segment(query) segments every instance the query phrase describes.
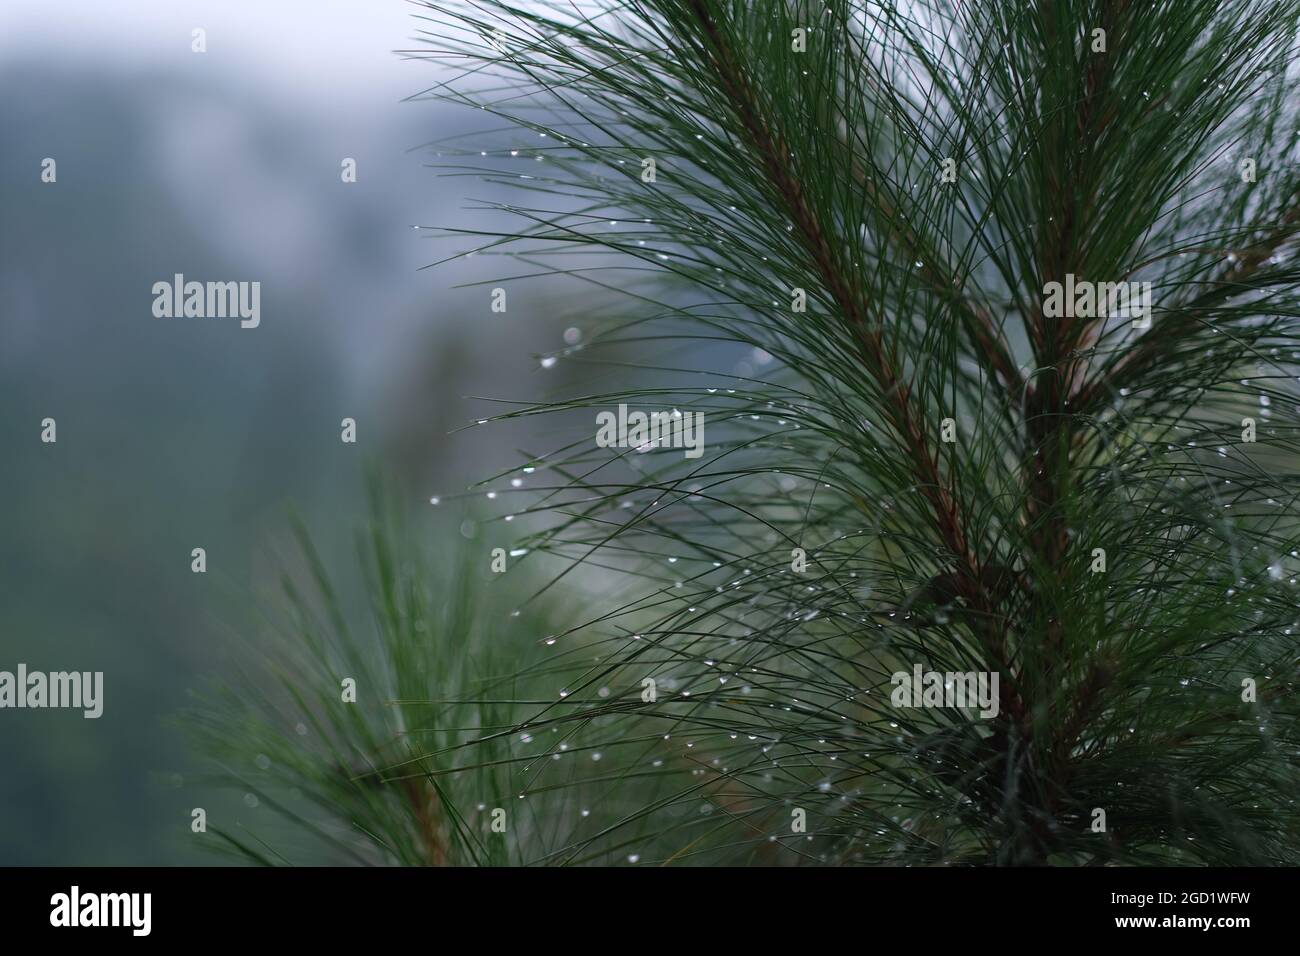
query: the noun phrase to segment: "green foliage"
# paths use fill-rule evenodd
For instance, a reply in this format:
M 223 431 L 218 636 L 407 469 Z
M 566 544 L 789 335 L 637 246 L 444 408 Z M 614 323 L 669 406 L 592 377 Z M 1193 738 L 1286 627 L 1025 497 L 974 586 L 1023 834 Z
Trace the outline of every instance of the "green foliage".
M 185 724 L 197 745 L 219 765 L 218 781 L 238 787 L 258 810 L 258 824 L 230 826 L 223 816 L 209 820 L 209 843 L 251 862 L 447 865 L 505 864 L 519 860 L 504 841 L 484 839 L 486 809 L 507 806 L 509 781 L 500 762 L 509 744 L 491 729 L 509 727 L 510 715 L 491 698 L 500 691 L 499 677 L 491 672 L 505 632 L 497 617 L 479 613 L 486 600 L 467 566 L 431 568 L 427 550 L 415 547 L 404 530 L 409 517 L 395 512 L 392 495 L 371 482 L 372 519 L 357 541 L 369 609 L 357 613 L 332 581 L 301 522 L 294 521 L 301 566 L 283 573 L 280 598 L 272 603 L 259 636 L 258 671 L 218 686 L 188 714 Z M 477 741 L 472 761 L 456 751 L 467 727 Z M 354 681 L 354 701 L 345 701 L 344 679 Z
M 539 504 L 557 518 L 527 546 L 575 563 L 622 570 L 629 590 L 568 632 L 612 642 L 602 668 L 564 702 L 576 714 L 621 716 L 606 738 L 636 746 L 665 730 L 663 777 L 679 779 L 668 805 L 646 801 L 634 819 L 704 800 L 717 810 L 675 843 L 709 861 L 1296 863 L 1296 596 L 1297 200 L 1294 3 L 1166 2 L 772 3 L 636 0 L 569 7 L 488 3 L 450 9 L 465 33 L 439 45 L 462 74 L 434 92 L 508 121 L 502 144 L 545 161 L 475 170 L 528 195 L 494 207 L 523 221 L 477 247 L 625 294 L 623 315 L 576 358 L 664 349 L 654 388 L 628 386 L 510 415 L 619 403 L 706 412 L 709 454 L 695 462 L 666 451 L 618 456 L 581 441 L 546 460 L 556 484 Z M 945 709 L 892 708 L 888 676 L 917 662 L 932 670 L 999 672 L 1002 712 L 990 722 Z M 1045 283 L 1081 279 L 1152 283 L 1153 324 L 1046 315 Z M 762 358 L 728 379 L 708 371 L 718 343 L 737 343 Z M 681 690 L 651 706 L 627 706 L 642 677 L 673 674 Z M 790 833 L 791 807 L 807 808 L 811 839 Z M 614 685 L 618 704 L 582 696 L 598 681 Z M 794 547 L 810 555 L 806 574 L 790 570 Z M 914 596 L 930 592 L 942 605 L 920 614 Z M 1243 442 L 1244 417 L 1258 420 L 1258 443 Z M 1092 833 L 1093 808 L 1107 810 L 1107 832 Z M 956 443 L 939 440 L 945 418 L 956 420 Z M 1243 701 L 1243 678 L 1258 682 L 1258 701 Z M 1107 571 L 1093 573 L 1094 548 L 1106 550 Z M 807 290 L 807 312 L 791 309 L 795 289 Z M 1238 175 L 1245 158 L 1256 162 L 1257 182 Z M 656 159 L 655 182 L 641 177 L 643 158 Z
M 535 824 L 506 841 L 518 862 L 996 864 L 1299 863 L 1296 679 L 1298 305 L 1295 41 L 1300 3 L 1214 0 L 912 3 L 633 0 L 551 5 L 485 2 L 429 4 L 431 57 L 457 72 L 429 94 L 481 109 L 507 128 L 440 145 L 445 171 L 510 187 L 518 198 L 483 202 L 484 221 L 514 225 L 448 234 L 517 265 L 512 279 L 556 275 L 617 299 L 618 312 L 592 340 L 555 356 L 615 385 L 500 416 L 570 415 L 575 440 L 540 461 L 519 518 L 534 521 L 527 564 L 554 561 L 554 585 L 588 591 L 539 663 L 523 662 L 504 718 L 420 709 L 407 726 L 479 728 L 451 743 L 410 737 L 393 761 L 433 787 L 452 756 L 472 752 L 532 805 Z M 594 448 L 590 413 L 619 404 L 705 413 L 706 455 Z M 1000 676 L 1000 713 L 892 706 L 890 675 L 919 665 L 935 671 L 994 671 Z M 1045 285 L 1072 275 L 1092 282 L 1151 282 L 1153 322 L 1049 315 Z M 437 861 L 406 845 L 414 828 L 397 789 L 368 798 L 353 785 L 314 793 L 349 818 L 390 819 L 391 859 Z M 385 645 L 396 696 L 419 698 L 441 673 L 409 631 Z M 378 767 L 387 738 L 337 717 L 335 735 Z M 427 613 L 384 600 L 381 620 Z M 791 832 L 794 810 L 807 811 L 807 833 Z M 1257 163 L 1257 182 L 1237 175 L 1245 158 Z M 513 750 L 494 764 L 507 723 Z M 1243 440 L 1245 417 L 1257 420 L 1257 442 Z M 792 50 L 793 30 L 807 29 L 805 52 Z M 956 442 L 940 440 L 945 418 L 956 422 Z

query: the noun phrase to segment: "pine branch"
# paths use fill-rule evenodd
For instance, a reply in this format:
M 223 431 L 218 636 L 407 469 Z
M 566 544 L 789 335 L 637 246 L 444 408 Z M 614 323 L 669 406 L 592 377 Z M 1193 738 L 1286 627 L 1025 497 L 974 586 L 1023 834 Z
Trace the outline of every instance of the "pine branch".
M 542 368 L 569 367 L 572 382 L 545 404 L 501 402 L 494 420 L 573 422 L 574 433 L 474 487 L 509 501 L 503 532 L 543 576 L 515 593 L 563 597 L 564 619 L 538 647 L 442 705 L 413 710 L 430 732 L 385 748 L 380 725 L 336 729 L 380 774 L 357 814 L 387 859 L 489 859 L 504 846 L 526 863 L 1293 864 L 1300 859 L 1300 708 L 1295 697 L 1300 567 L 1300 271 L 1283 261 L 1294 245 L 1297 2 L 1167 0 L 1147 8 L 1122 0 L 920 2 L 902 7 L 843 0 L 755 5 L 741 0 L 592 0 L 566 5 L 426 4 L 452 26 L 429 55 L 457 72 L 430 93 L 505 124 L 438 144 L 447 173 L 480 176 L 492 196 L 477 206 L 517 224 L 447 230 L 446 238 L 503 263 L 501 284 L 543 275 L 571 281 L 580 339 L 543 356 Z M 706 417 L 701 454 L 592 443 L 590 414 L 620 406 Z M 432 616 L 429 606 L 403 607 L 388 561 L 375 584 L 388 664 L 413 701 L 438 670 L 406 623 Z M 1145 333 L 1096 310 L 1048 314 L 1046 282 L 1151 282 L 1154 324 Z M 996 713 L 895 699 L 896 678 L 919 668 L 944 677 L 997 676 Z M 470 809 L 493 787 L 527 810 L 530 825 L 495 844 Z M 809 309 L 774 301 L 776 289 L 806 290 Z M 1245 155 L 1258 178 L 1221 172 Z M 356 793 L 323 789 L 352 808 Z
M 1162 494 L 1163 482 L 1205 475 L 1210 461 L 1179 453 L 1166 436 L 1179 429 L 1214 432 L 1216 420 L 1183 396 L 1218 395 L 1239 365 L 1284 336 L 1277 325 L 1253 324 L 1249 297 L 1230 306 L 1240 336 L 1215 359 L 1176 352 L 1181 382 L 1160 394 L 1159 345 L 1203 338 L 1205 325 L 1175 318 L 1223 305 L 1228 285 L 1208 291 L 1130 343 L 1103 316 L 1047 315 L 1040 292 L 1045 281 L 1164 268 L 1173 287 L 1191 273 L 1192 235 L 1263 235 L 1242 200 L 1216 222 L 1211 207 L 1179 199 L 1212 152 L 1241 137 L 1232 125 L 1278 121 L 1260 105 L 1238 115 L 1205 93 L 1217 85 L 1241 92 L 1279 83 L 1291 58 L 1280 51 L 1296 9 L 1252 17 L 1191 0 L 1164 21 L 1123 1 L 1021 7 L 989 0 L 967 8 L 919 7 L 913 17 L 841 2 L 817 17 L 823 45 L 797 65 L 781 52 L 782 35 L 807 12 L 797 3 L 758 17 L 742 4 L 664 0 L 616 6 L 625 34 L 514 9 L 535 42 L 510 49 L 526 75 L 584 90 L 583 121 L 606 111 L 609 146 L 590 146 L 552 123 L 542 129 L 576 151 L 549 189 L 579 183 L 631 221 L 653 222 L 674 251 L 673 274 L 749 316 L 707 314 L 656 299 L 662 313 L 765 348 L 799 381 L 749 380 L 732 413 L 706 405 L 734 426 L 711 459 L 676 478 L 668 467 L 623 484 L 599 481 L 604 464 L 577 450 L 562 470 L 582 494 L 532 546 L 559 555 L 576 544 L 581 562 L 644 542 L 671 542 L 726 572 L 756 562 L 759 574 L 682 598 L 708 607 L 677 609 L 672 585 L 649 567 L 631 573 L 654 589 L 565 631 L 567 635 L 664 609 L 653 625 L 630 624 L 674 665 L 763 613 L 756 672 L 792 691 L 811 646 L 851 688 L 901 658 L 982 662 L 1000 673 L 1001 714 L 982 731 L 936 714 L 917 719 L 866 705 L 859 729 L 871 741 L 862 775 L 878 800 L 935 809 L 923 780 L 891 761 L 921 754 L 964 848 L 1003 862 L 1139 859 L 1163 831 L 1140 823 L 1090 849 L 1079 821 L 1132 766 L 1117 725 L 1151 723 L 1135 752 L 1150 756 L 1163 724 L 1188 726 L 1181 700 L 1154 707 L 1147 686 L 1194 659 L 1209 687 L 1236 658 L 1192 646 L 1198 626 L 1217 636 L 1241 624 L 1239 609 L 1210 610 L 1215 590 L 1242 571 L 1217 559 L 1218 540 L 1290 541 L 1292 524 L 1263 521 L 1257 531 L 1190 520 L 1201 499 Z M 878 497 L 900 506 L 857 550 L 841 552 L 834 537 L 809 557 L 820 570 L 807 588 L 779 580 L 776 561 L 712 512 L 721 507 L 795 544 L 845 519 L 833 501 L 788 523 L 744 483 L 781 461 L 780 474 L 808 474 L 870 521 Z M 635 156 L 650 144 L 684 153 L 670 192 L 590 178 L 609 148 Z M 963 189 L 912 196 L 889 167 L 940 157 L 947 137 L 976 164 Z M 803 284 L 813 276 L 832 314 L 793 322 L 744 288 Z M 924 423 L 966 407 L 979 421 L 962 454 L 941 456 Z M 1233 289 L 1257 296 L 1270 280 L 1292 288 L 1259 269 L 1276 247 L 1262 241 L 1224 274 Z M 997 300 L 979 285 L 996 276 L 1023 322 L 1025 357 L 981 303 Z M 849 599 L 845 570 L 897 586 L 897 598 L 867 610 Z M 743 433 L 738 422 L 765 403 L 801 430 L 767 438 Z M 558 212 L 537 221 L 571 239 L 652 262 L 649 254 L 563 223 Z M 1090 581 L 1081 548 L 1107 539 L 1123 570 Z M 812 591 L 821 626 L 807 645 L 786 621 Z M 949 839 L 928 827 L 901 827 L 899 839 L 921 858 Z M 885 244 L 862 252 L 846 231 L 867 217 L 884 228 Z M 654 494 L 652 505 L 610 522 L 606 509 L 637 488 Z M 1179 154 L 1157 164 L 1139 144 L 1161 129 Z M 762 266 L 739 245 L 713 246 L 698 236 L 734 233 L 759 246 Z M 1251 639 L 1262 660 L 1276 660 L 1275 631 L 1263 627 Z M 702 734 L 715 723 L 692 704 L 674 718 Z M 609 674 L 640 670 L 644 645 L 614 658 Z M 979 247 L 988 266 L 981 272 L 948 266 L 948 246 L 962 263 Z M 860 431 L 858 403 L 888 423 L 888 433 Z M 890 744 L 875 728 L 886 713 L 910 736 Z M 1254 493 L 1297 498 L 1259 470 Z M 840 718 L 832 692 L 804 721 Z M 1099 56 L 1079 34 L 1102 29 L 1110 46 Z M 918 304 L 949 321 L 929 328 L 912 315 Z M 806 739 L 806 724 L 791 723 L 771 738 Z M 1255 851 L 1263 845 L 1236 836 L 1221 851 Z M 860 66 L 843 68 L 836 47 L 859 51 Z M 1123 415 L 1104 405 L 1141 387 Z M 943 16 L 965 18 L 964 31 L 936 31 Z M 818 747 L 794 745 L 798 760 L 820 761 Z M 918 491 L 921 508 L 895 496 L 900 486 Z M 871 51 L 861 39 L 874 29 L 884 44 Z M 704 531 L 673 522 L 679 508 Z M 1125 796 L 1159 813 L 1138 789 Z M 583 400 L 619 401 L 633 390 Z M 1169 88 L 1143 88 L 1162 75 Z M 628 819 L 653 818 L 651 805 Z
M 880 331 L 881 319 L 872 317 L 872 307 L 850 277 L 840 274 L 825 231 L 804 200 L 798 178 L 788 166 L 787 157 L 791 155 L 787 141 L 778 131 L 770 131 L 762 116 L 754 90 L 732 54 L 704 0 L 689 0 L 689 6 L 707 42 L 704 54 L 713 67 L 774 188 L 804 240 L 819 276 L 858 340 L 864 365 L 874 378 L 892 413 L 893 421 L 916 469 L 917 489 L 931 503 L 941 534 L 954 557 L 969 572 L 958 580 L 960 589 L 978 611 L 989 613 L 988 601 L 981 584 L 980 562 L 967 543 L 950 483 L 943 478 L 912 404 L 907 386 L 901 379 L 895 357 L 889 354 Z

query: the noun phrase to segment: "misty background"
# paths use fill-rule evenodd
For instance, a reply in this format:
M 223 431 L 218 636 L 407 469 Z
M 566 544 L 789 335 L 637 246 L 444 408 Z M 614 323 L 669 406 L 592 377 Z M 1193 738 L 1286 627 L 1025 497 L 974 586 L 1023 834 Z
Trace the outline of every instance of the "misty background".
M 424 228 L 474 222 L 470 199 L 491 194 L 479 180 L 437 176 L 437 140 L 483 126 L 472 111 L 426 101 L 402 102 L 438 81 L 438 67 L 393 52 L 414 49 L 417 30 L 438 31 L 427 10 L 400 0 L 232 0 L 50 4 L 41 0 L 10 0 L 0 7 L 0 469 L 0 669 L 104 671 L 104 714 L 94 721 L 73 710 L 0 710 L 0 865 L 214 863 L 189 840 L 190 808 L 225 800 L 194 785 L 195 761 L 168 719 L 186 706 L 188 691 L 237 662 L 238 605 L 273 584 L 290 508 L 298 508 L 327 560 L 346 570 L 352 531 L 365 512 L 362 481 L 367 464 L 380 463 L 424 503 L 519 461 L 508 429 L 449 432 L 495 411 L 470 395 L 534 400 L 572 374 L 562 366 L 542 369 L 537 355 L 563 347 L 590 314 L 538 287 L 511 298 L 509 316 L 490 313 L 488 287 L 455 287 L 497 275 L 503 266 L 480 257 L 423 269 L 450 251 Z M 151 286 L 177 273 L 198 281 L 261 281 L 261 327 L 243 330 L 236 319 L 153 318 Z M 208 574 L 190 573 L 194 547 L 206 548 Z M 357 445 L 338 439 L 345 416 L 357 420 Z M 57 420 L 57 444 L 40 442 L 41 420 Z M 357 183 L 341 182 L 343 158 L 356 159 Z M 57 183 L 40 181 L 45 157 L 57 162 Z M 206 30 L 206 53 L 191 51 L 193 29 Z

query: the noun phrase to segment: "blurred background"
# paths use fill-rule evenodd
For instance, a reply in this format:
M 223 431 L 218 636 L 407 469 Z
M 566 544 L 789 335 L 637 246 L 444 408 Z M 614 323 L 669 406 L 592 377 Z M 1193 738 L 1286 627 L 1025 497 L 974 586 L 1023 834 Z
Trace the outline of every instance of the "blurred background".
M 167 718 L 185 706 L 190 689 L 238 662 L 231 609 L 274 581 L 289 508 L 298 508 L 328 562 L 346 561 L 365 503 L 360 491 L 366 463 L 381 462 L 421 504 L 520 461 L 508 427 L 450 432 L 496 410 L 472 395 L 531 401 L 564 383 L 565 364 L 543 369 L 537 356 L 580 339 L 586 316 L 541 286 L 511 298 L 509 315 L 492 314 L 487 287 L 456 287 L 498 275 L 502 266 L 479 257 L 422 269 L 450 251 L 423 227 L 465 224 L 473 215 L 468 199 L 492 197 L 480 180 L 437 175 L 438 141 L 483 126 L 473 112 L 427 101 L 402 102 L 437 82 L 437 67 L 393 51 L 416 49 L 417 30 L 438 33 L 428 11 L 401 0 L 116 0 L 111 4 L 5 0 L 0 18 L 0 439 L 0 669 L 104 671 L 104 715 L 95 721 L 69 710 L 0 711 L 0 865 L 212 863 L 189 839 L 189 809 L 219 798 L 194 791 L 195 760 Z M 261 327 L 243 330 L 235 320 L 153 318 L 151 285 L 176 273 L 191 279 L 261 281 Z M 449 540 L 476 533 L 454 506 L 438 517 Z M 357 445 L 338 440 L 343 417 L 357 420 Z M 190 573 L 194 547 L 207 549 L 208 574 Z M 41 422 L 57 419 L 57 444 L 40 443 Z M 343 158 L 356 159 L 357 183 L 341 182 Z M 40 181 L 44 158 L 57 161 L 57 183 Z M 191 51 L 195 28 L 206 30 L 206 53 Z

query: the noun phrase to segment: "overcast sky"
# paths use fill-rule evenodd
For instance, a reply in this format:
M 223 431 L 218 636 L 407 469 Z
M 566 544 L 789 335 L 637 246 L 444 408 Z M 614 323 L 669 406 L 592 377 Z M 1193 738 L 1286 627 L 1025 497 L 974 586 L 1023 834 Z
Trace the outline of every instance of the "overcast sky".
M 413 15 L 430 12 L 406 0 L 85 0 L 5 0 L 0 5 L 0 58 L 26 54 L 57 64 L 98 60 L 121 68 L 170 69 L 191 56 L 191 33 L 197 26 L 207 30 L 207 68 L 246 74 L 248 79 L 265 79 L 270 95 L 284 97 L 310 93 L 295 99 L 311 108 L 359 98 L 372 102 L 385 93 L 394 101 L 409 95 L 431 76 L 432 66 L 404 61 L 392 51 L 414 47 L 410 40 L 421 25 Z

